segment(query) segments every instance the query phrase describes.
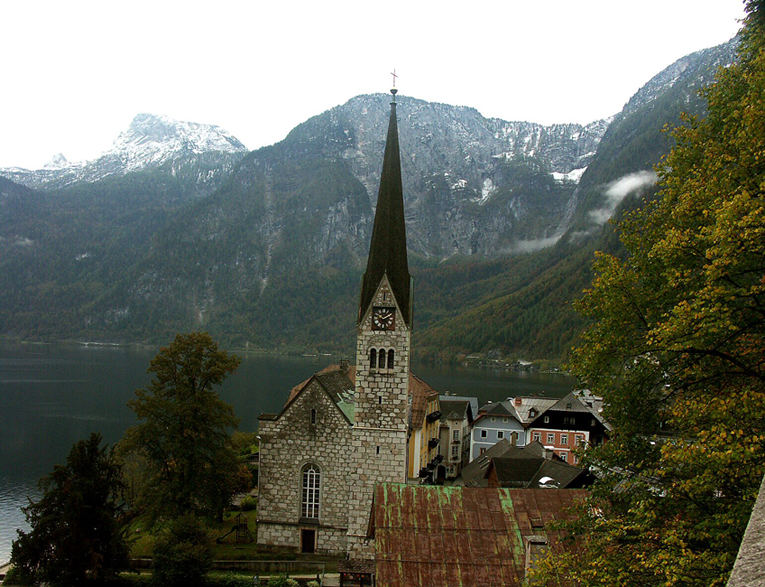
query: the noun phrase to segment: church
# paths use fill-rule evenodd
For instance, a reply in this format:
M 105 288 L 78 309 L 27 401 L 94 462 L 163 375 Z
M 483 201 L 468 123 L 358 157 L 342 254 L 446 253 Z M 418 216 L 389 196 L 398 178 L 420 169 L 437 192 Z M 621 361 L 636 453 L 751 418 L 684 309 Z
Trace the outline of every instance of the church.
M 367 539 L 375 484 L 387 482 L 403 483 L 407 481 L 409 439 L 412 431 L 412 406 L 423 401 L 418 395 L 430 389 L 410 373 L 412 314 L 412 280 L 409 273 L 396 111 L 396 91 L 394 87 L 375 216 L 366 270 L 362 281 L 357 321 L 356 365 L 330 366 L 294 387 L 279 415 L 262 414 L 259 419 L 260 453 L 258 528 L 258 544 L 295 548 L 301 552 L 348 553 L 354 558 L 373 558 L 375 546 Z

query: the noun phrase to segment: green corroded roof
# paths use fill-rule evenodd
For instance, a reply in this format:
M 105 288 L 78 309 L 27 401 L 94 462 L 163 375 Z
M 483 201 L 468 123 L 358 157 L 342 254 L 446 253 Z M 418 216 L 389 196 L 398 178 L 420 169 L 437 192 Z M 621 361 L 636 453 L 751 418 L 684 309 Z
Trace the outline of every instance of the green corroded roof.
M 550 521 L 569 517 L 568 508 L 586 498 L 585 490 L 505 489 L 415 485 L 386 483 L 376 486 L 373 506 L 371 530 L 374 534 L 376 553 L 376 579 L 379 585 L 519 585 L 524 581 L 526 543 L 530 541 L 547 543 L 553 550 L 560 551 L 564 546 L 559 532 L 545 527 Z

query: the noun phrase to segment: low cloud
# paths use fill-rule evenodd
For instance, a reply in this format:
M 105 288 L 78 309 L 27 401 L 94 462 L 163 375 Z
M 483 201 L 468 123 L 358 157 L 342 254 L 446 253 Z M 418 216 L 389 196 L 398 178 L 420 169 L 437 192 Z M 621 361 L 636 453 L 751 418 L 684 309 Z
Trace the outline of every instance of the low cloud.
M 640 171 L 625 175 L 618 179 L 608 184 L 603 192 L 606 198 L 602 207 L 589 212 L 590 219 L 599 224 L 605 223 L 612 215 L 619 203 L 631 194 L 641 192 L 646 188 L 655 185 L 657 178 L 656 172 L 650 171 Z
M 523 253 L 532 252 L 555 245 L 562 235 L 561 234 L 557 234 L 550 237 L 538 239 L 516 241 L 512 246 L 510 252 L 515 253 Z

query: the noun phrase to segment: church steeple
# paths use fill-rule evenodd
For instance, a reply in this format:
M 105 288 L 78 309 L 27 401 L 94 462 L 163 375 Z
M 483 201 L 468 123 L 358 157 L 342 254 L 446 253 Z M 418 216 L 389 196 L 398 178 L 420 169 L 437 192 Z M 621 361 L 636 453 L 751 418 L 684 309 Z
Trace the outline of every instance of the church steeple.
M 407 325 L 411 327 L 411 306 L 410 287 L 411 277 L 409 273 L 406 244 L 406 234 L 397 125 L 395 94 L 397 90 L 393 88 L 390 116 L 374 223 L 366 271 L 362 283 L 359 314 L 360 321 L 368 308 L 384 275 L 387 275 L 395 299 Z

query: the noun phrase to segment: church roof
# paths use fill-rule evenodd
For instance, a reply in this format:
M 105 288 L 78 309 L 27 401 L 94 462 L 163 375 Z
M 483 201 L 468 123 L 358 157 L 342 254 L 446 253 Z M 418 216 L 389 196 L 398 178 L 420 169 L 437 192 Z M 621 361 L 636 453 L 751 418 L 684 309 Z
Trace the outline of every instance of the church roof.
M 332 400 L 343 413 L 350 424 L 354 423 L 355 366 L 342 367 L 337 365 L 331 365 L 315 373 L 305 380 L 293 387 L 280 415 L 280 416 L 302 391 L 313 381 L 317 382 L 327 393 Z
M 373 229 L 366 271 L 363 277 L 360 300 L 359 315 L 360 321 L 372 301 L 383 275 L 387 275 L 395 299 L 407 325 L 411 327 L 411 307 L 410 286 L 411 278 L 408 267 L 403 196 L 396 113 L 395 97 L 392 103 Z
M 283 413 L 299 394 L 313 381 L 318 382 L 346 417 L 351 425 L 354 421 L 354 407 L 356 367 L 352 365 L 345 367 L 333 364 L 315 373 L 292 388 L 281 413 Z M 439 394 L 431 386 L 410 371 L 409 376 L 409 392 L 411 399 L 411 405 L 409 426 L 410 430 L 421 428 L 425 413 L 428 399 Z

